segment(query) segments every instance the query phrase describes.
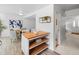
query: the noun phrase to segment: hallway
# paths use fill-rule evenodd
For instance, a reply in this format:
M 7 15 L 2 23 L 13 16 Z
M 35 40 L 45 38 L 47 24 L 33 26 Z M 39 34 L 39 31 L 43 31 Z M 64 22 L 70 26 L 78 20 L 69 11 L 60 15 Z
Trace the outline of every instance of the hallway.
M 63 55 L 79 55 L 79 35 L 72 34 L 70 33 L 66 33 L 66 39 L 68 40 L 64 41 L 64 42 L 61 46 L 57 47 L 55 51 Z

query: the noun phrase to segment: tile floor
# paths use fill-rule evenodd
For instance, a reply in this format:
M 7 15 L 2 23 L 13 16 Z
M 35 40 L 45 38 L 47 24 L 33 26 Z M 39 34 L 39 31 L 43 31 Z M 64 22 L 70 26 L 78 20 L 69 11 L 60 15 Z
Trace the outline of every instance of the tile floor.
M 21 47 L 20 40 L 16 41 L 11 41 L 11 39 L 7 37 L 5 38 L 0 38 L 1 42 L 2 40 L 2 45 L 0 47 L 0 55 L 22 55 Z
M 60 54 L 54 51 L 47 49 L 41 53 L 39 54 L 42 55 L 60 55 Z
M 57 47 L 55 51 L 63 55 L 79 55 L 79 35 L 72 34 L 70 33 L 66 33 L 66 37 L 67 39 L 66 40 L 61 46 Z
M 23 55 L 21 48 L 21 41 L 20 40 L 12 41 L 13 40 L 8 37 L 4 37 L 6 38 L 0 38 L 1 42 L 2 40 L 2 45 L 0 47 L 0 55 Z M 56 53 L 55 52 L 48 49 L 43 52 L 39 54 L 41 55 L 60 55 Z

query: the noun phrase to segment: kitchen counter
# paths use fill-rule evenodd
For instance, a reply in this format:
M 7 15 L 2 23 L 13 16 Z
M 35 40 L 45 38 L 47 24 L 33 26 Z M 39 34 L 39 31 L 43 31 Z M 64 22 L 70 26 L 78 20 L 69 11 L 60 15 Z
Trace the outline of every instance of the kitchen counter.
M 36 55 L 48 48 L 48 47 L 47 43 L 49 39 L 48 36 L 49 38 L 49 33 L 47 32 L 41 31 L 37 31 L 39 32 L 23 32 L 22 35 L 21 44 L 21 48 L 24 54 L 27 55 Z M 37 41 L 38 41 L 40 42 L 36 42 Z M 40 41 L 40 40 L 41 40 L 42 41 Z M 37 48 L 37 46 L 38 46 L 38 47 Z
M 33 38 L 39 37 L 40 36 L 50 34 L 47 32 L 40 31 L 36 32 L 35 33 L 33 32 L 24 32 L 23 35 L 24 37 L 30 40 Z

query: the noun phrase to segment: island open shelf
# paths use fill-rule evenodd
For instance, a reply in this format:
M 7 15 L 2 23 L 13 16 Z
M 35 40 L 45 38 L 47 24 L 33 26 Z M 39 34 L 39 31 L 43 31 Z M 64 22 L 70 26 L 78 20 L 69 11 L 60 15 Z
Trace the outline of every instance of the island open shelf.
M 49 39 L 45 38 L 40 40 L 42 41 L 38 43 L 37 42 L 33 42 L 29 45 L 29 49 L 31 49 L 38 46 L 39 45 L 43 44 L 44 43 L 48 42 L 48 40 Z
M 26 32 L 22 34 L 22 38 L 21 43 L 22 50 L 25 55 L 36 55 L 48 48 L 47 41 L 48 43 L 49 37 L 48 39 L 49 33 L 47 32 L 40 31 L 36 33 L 30 32 Z
M 44 50 L 48 48 L 48 45 L 46 44 L 42 44 L 40 45 L 35 48 L 31 50 L 30 51 L 30 55 L 36 55 L 40 53 Z

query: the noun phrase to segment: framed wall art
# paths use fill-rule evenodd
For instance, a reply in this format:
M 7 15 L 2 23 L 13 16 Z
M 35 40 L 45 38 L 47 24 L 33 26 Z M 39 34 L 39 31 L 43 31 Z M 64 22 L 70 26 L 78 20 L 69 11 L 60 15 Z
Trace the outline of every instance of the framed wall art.
M 51 17 L 49 16 L 43 16 L 45 17 L 40 17 L 39 19 L 40 23 L 50 23 L 51 21 Z

